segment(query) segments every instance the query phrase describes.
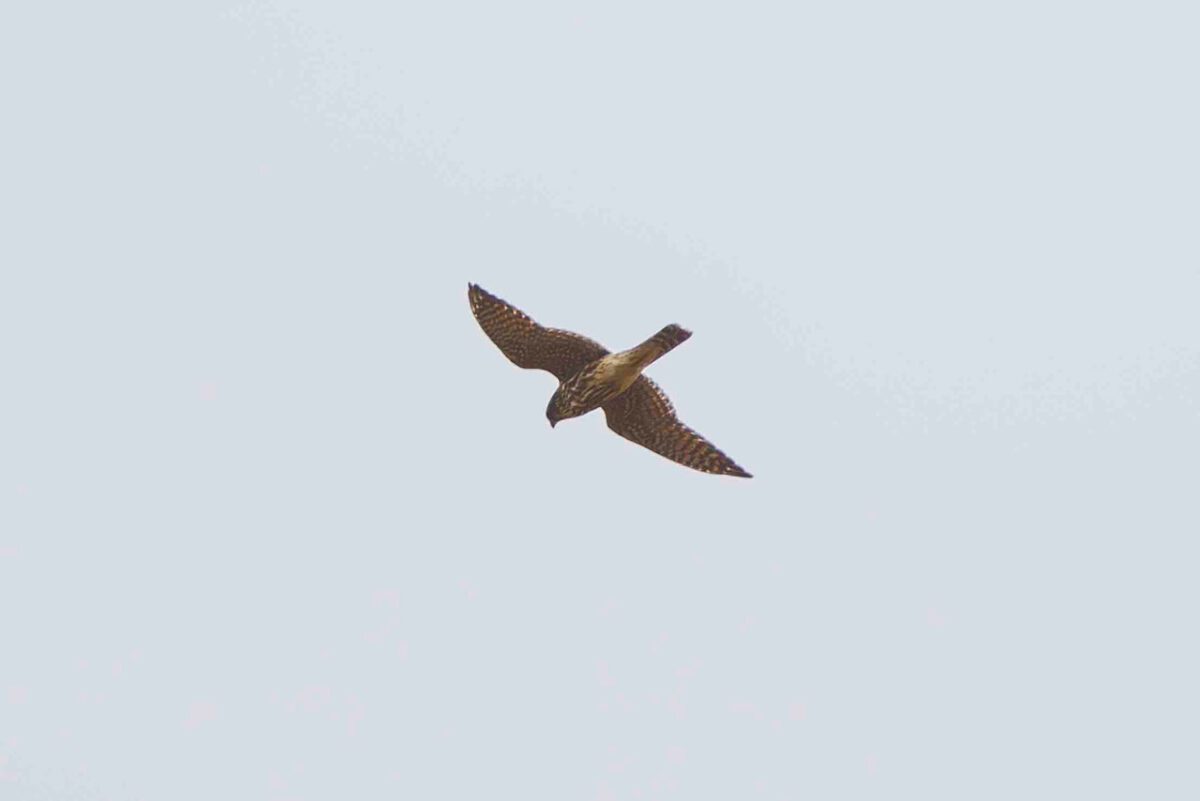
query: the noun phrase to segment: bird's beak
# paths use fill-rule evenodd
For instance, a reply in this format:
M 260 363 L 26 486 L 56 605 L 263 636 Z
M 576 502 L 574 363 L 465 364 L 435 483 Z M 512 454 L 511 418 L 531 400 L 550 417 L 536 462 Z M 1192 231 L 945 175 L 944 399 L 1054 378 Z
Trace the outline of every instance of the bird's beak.
M 552 419 L 551 418 L 550 423 L 551 427 L 554 428 L 556 424 L 557 421 Z

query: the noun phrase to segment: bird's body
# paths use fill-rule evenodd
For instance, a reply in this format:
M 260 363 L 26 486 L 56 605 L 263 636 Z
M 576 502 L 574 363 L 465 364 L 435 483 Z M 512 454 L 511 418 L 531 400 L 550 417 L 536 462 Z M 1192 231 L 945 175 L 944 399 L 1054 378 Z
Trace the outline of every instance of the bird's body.
M 674 461 L 704 472 L 750 477 L 748 473 L 701 436 L 677 420 L 670 400 L 643 372 L 647 366 L 689 338 L 692 333 L 673 323 L 632 349 L 611 353 L 594 341 L 574 333 L 538 325 L 524 313 L 472 283 L 467 291 L 472 311 L 483 330 L 512 362 L 523 368 L 544 369 L 554 374 L 560 382 L 548 405 L 546 415 L 553 427 L 559 421 L 604 408 L 609 429 Z
M 600 407 L 629 389 L 637 380 L 648 365 L 690 337 L 692 333 L 675 325 L 670 325 L 636 347 L 621 352 L 608 354 L 585 365 L 569 378 L 561 382 L 548 407 L 547 414 L 554 426 L 559 420 L 582 415 Z

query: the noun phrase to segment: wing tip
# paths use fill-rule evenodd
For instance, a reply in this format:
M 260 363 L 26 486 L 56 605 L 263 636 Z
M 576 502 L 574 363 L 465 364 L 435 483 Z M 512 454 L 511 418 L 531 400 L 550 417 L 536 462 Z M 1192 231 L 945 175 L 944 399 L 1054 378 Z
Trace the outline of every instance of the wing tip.
M 473 311 L 478 311 L 484 304 L 497 299 L 477 284 L 470 282 L 468 284 L 468 299 Z

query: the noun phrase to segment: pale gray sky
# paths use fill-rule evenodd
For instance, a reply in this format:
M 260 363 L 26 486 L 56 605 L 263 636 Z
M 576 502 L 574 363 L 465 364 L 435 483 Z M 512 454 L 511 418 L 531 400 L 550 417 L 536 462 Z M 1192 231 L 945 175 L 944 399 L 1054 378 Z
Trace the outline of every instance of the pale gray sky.
M 839 3 L 117 3 L 10 8 L 0 26 L 3 99 L 0 265 L 0 798 L 137 801 L 509 798 L 588 801 L 861 799 L 1193 798 L 1200 793 L 1196 630 L 1200 446 L 1200 167 L 1194 3 Z M 691 473 L 611 435 L 597 414 L 550 429 L 543 415 L 554 379 L 510 366 L 475 326 L 464 293 L 473 280 L 542 320 L 623 348 L 676 321 L 696 335 L 651 369 L 683 416 L 757 476 L 750 482 Z

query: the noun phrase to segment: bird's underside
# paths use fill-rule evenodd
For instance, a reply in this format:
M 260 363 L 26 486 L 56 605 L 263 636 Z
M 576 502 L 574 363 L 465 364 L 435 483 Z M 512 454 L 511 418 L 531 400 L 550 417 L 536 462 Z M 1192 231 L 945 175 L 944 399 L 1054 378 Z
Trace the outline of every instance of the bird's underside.
M 609 428 L 623 437 L 680 464 L 705 472 L 743 477 L 751 476 L 710 442 L 678 420 L 668 396 L 650 379 L 640 372 L 645 366 L 686 339 L 691 333 L 670 325 L 636 348 L 613 355 L 596 341 L 572 332 L 541 326 L 515 307 L 471 283 L 468 294 L 472 312 L 483 330 L 509 360 L 521 368 L 547 370 L 561 382 L 547 413 L 551 423 L 598 408 L 604 409 Z

